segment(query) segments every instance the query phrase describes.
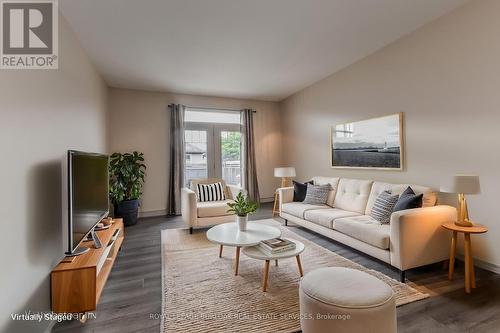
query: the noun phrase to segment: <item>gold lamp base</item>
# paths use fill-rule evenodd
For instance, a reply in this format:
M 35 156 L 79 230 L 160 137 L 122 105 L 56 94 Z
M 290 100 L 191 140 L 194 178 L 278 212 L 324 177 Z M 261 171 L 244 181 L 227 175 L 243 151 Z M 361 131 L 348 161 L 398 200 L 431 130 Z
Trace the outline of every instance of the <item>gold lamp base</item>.
M 469 221 L 469 218 L 467 204 L 464 194 L 458 194 L 458 219 L 455 223 L 455 225 L 463 227 L 472 227 L 473 223 Z
M 281 184 L 282 189 L 284 187 L 290 187 L 292 185 L 291 178 L 289 177 L 282 177 Z
M 472 227 L 473 225 L 474 224 L 467 220 L 463 220 L 465 221 L 455 221 L 455 225 L 463 227 Z

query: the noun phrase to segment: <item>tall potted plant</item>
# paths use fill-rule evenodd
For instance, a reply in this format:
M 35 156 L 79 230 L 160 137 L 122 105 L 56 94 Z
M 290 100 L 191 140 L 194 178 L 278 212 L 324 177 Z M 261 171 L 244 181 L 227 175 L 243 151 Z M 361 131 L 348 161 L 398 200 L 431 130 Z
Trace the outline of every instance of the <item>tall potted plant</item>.
M 144 183 L 146 166 L 144 163 L 144 154 L 135 151 L 132 153 L 113 153 L 110 157 L 110 163 L 109 167 L 110 173 L 110 198 L 113 204 L 115 217 L 122 217 L 126 226 L 137 224 L 138 214 L 139 200 L 142 194 L 142 188 Z
M 240 231 L 247 231 L 248 214 L 251 214 L 255 212 L 258 206 L 240 191 L 234 201 L 226 204 L 229 206 L 228 212 L 234 212 L 237 216 L 237 220 L 238 226 Z

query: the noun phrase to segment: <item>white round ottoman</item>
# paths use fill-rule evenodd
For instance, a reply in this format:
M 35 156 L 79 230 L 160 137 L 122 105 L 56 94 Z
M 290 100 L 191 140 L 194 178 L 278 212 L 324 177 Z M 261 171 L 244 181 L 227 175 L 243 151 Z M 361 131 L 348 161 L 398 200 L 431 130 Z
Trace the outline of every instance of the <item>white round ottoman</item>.
M 308 272 L 300 282 L 299 293 L 301 326 L 303 333 L 320 333 L 324 332 L 347 333 L 367 332 L 374 333 L 386 333 L 397 332 L 397 324 L 395 300 L 392 289 L 384 282 L 362 271 L 347 268 L 335 267 L 327 267 Z

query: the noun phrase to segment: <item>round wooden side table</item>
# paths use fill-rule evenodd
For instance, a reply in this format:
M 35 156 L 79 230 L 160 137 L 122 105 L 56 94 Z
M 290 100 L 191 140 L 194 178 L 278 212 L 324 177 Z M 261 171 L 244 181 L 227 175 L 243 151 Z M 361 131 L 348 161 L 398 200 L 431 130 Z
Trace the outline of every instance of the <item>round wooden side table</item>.
M 442 225 L 442 227 L 453 232 L 451 243 L 450 253 L 449 268 L 448 279 L 451 280 L 453 279 L 457 240 L 458 233 L 464 233 L 464 250 L 465 272 L 465 289 L 466 293 L 470 293 L 472 288 L 476 288 L 475 276 L 471 240 L 471 234 L 478 234 L 485 233 L 489 230 L 484 225 L 475 224 L 471 227 L 464 227 L 456 225 L 453 223 L 447 223 Z

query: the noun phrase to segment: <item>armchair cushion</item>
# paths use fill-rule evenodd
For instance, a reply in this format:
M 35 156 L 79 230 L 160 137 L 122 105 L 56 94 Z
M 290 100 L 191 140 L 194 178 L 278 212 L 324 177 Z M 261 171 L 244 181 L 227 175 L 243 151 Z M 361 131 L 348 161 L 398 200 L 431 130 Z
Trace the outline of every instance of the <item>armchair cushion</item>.
M 200 179 L 192 179 L 190 183 L 190 189 L 196 193 L 198 192 L 197 189 L 197 185 L 200 184 L 209 184 L 218 183 L 218 182 L 222 183 L 224 189 L 224 193 L 226 198 L 231 198 L 231 196 L 228 187 L 223 179 L 217 178 L 202 178 Z
M 197 202 L 197 214 L 199 218 L 208 217 L 215 217 L 220 216 L 233 215 L 233 213 L 226 211 L 230 208 L 226 204 L 234 200 L 226 199 L 227 200 L 217 201 Z

